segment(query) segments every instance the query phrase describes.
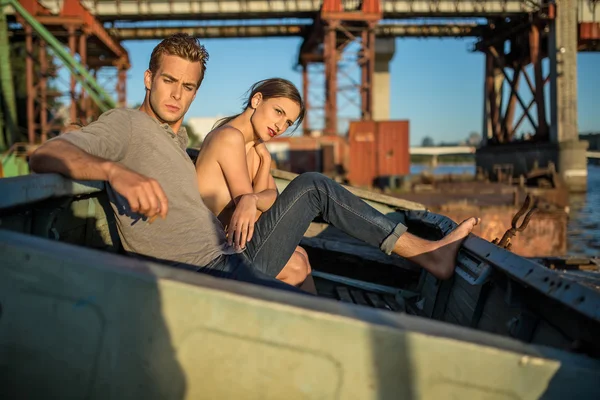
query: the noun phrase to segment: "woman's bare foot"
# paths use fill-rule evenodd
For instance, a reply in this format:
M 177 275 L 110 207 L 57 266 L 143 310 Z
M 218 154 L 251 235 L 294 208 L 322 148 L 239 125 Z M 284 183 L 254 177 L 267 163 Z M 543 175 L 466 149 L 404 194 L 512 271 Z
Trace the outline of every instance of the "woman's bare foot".
M 438 241 L 428 241 L 406 233 L 402 235 L 396 243 L 394 251 L 397 254 L 418 264 L 439 279 L 449 279 L 452 275 L 455 269 L 457 253 L 463 241 L 473 229 L 480 221 L 480 218 L 469 218 L 456 227 L 452 232 L 442 239 Z

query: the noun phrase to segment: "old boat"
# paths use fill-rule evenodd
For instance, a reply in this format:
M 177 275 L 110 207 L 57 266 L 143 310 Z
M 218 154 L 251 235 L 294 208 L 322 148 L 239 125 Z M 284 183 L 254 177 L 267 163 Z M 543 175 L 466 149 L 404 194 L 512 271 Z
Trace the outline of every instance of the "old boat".
M 543 261 L 525 259 L 471 234 L 461 249 L 454 278 L 441 282 L 399 257 L 387 257 L 317 220 L 312 224 L 302 244 L 310 254 L 319 296 L 311 297 L 210 277 L 124 256 L 102 182 L 74 182 L 54 174 L 0 179 L 0 398 L 184 399 L 388 399 L 534 399 L 600 399 L 600 282 L 593 259 L 550 268 Z M 406 223 L 411 232 L 429 238 L 440 238 L 456 226 L 450 219 L 426 211 L 421 205 L 350 188 L 367 202 L 393 218 Z M 294 175 L 275 171 L 278 186 L 283 189 Z

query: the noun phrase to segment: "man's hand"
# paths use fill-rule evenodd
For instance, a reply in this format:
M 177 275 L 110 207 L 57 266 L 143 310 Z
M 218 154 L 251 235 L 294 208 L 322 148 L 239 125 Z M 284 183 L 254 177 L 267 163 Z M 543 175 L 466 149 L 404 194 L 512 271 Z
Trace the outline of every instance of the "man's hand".
M 266 163 L 270 166 L 271 160 L 271 155 L 266 146 L 264 143 L 260 143 L 256 145 L 255 146 L 255 150 L 257 153 L 263 164 Z
M 253 235 L 257 209 L 257 205 L 258 197 L 254 194 L 246 194 L 241 196 L 241 197 L 237 204 L 227 229 L 227 236 L 229 245 L 234 245 L 236 249 L 245 249 L 246 243 L 250 241 Z
M 158 215 L 165 220 L 168 210 L 168 200 L 162 188 L 156 180 L 146 177 L 131 170 L 118 163 L 109 162 L 106 165 L 107 180 L 114 190 L 126 198 L 129 203 L 131 210 L 146 216 L 151 223 Z

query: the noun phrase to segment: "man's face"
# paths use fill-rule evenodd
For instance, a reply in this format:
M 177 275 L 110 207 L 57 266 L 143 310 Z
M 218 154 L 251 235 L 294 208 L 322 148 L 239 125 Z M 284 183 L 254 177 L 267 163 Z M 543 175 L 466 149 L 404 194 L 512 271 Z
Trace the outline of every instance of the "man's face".
M 150 107 L 156 118 L 163 123 L 167 123 L 172 126 L 174 130 L 179 128 L 184 116 L 195 97 L 200 79 L 202 71 L 200 62 L 192 62 L 176 56 L 168 55 L 163 55 L 158 69 L 154 75 L 148 70 L 145 73 L 145 85 L 149 92 L 149 99 Z

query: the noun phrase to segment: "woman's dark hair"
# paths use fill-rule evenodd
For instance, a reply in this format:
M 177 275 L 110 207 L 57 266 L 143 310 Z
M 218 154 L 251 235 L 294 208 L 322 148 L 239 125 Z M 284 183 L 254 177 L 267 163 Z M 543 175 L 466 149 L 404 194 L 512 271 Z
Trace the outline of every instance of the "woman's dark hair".
M 262 99 L 265 100 L 272 98 L 287 98 L 297 103 L 300 108 L 300 113 L 295 124 L 296 127 L 301 124 L 305 116 L 305 106 L 301 96 L 297 88 L 288 80 L 280 78 L 270 78 L 255 83 L 248 92 L 249 94 L 245 103 L 244 110 L 251 107 L 251 100 L 256 93 L 262 93 Z M 238 114 L 218 120 L 212 128 L 215 129 L 225 125 L 235 118 L 242 114 L 238 112 Z

